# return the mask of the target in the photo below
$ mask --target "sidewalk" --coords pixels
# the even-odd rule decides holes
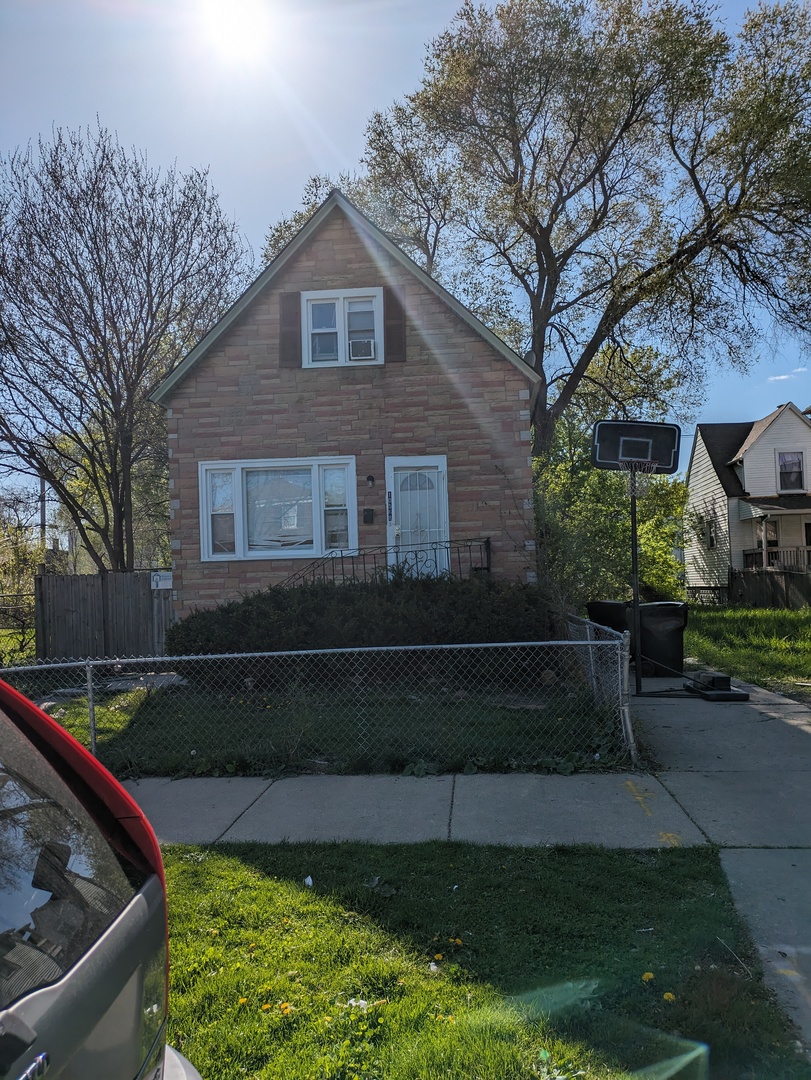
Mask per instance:
[[[716,703],[678,693],[684,680],[644,679],[642,697],[631,699],[638,736],[659,763],[656,775],[642,773],[557,776],[526,774],[405,778],[393,776],[305,776],[272,780],[249,778],[171,780],[151,778],[126,784],[150,818],[161,842],[168,842],[361,840],[376,843],[414,843],[431,839],[510,845],[595,844],[626,849],[717,843],[739,913],[747,920],[763,960],[766,977],[811,1044],[811,710],[781,696],[749,686],[750,702]],[[649,692],[670,690],[673,696],[643,696]]]

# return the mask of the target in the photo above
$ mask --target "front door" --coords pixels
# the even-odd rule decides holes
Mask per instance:
[[[391,458],[386,459],[388,563],[390,567],[401,567],[416,576],[437,576],[449,570],[448,534],[447,469],[445,456]]]

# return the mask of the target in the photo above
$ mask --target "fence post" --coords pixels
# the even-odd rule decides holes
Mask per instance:
[[[96,728],[92,663],[88,659],[86,666],[87,697],[90,729],[90,749],[93,756],[97,756],[96,743]]]
[[[621,703],[620,707],[622,726],[626,744],[629,750],[633,766],[638,766],[638,753],[636,747],[630,710],[630,677],[629,673],[630,661],[630,632],[626,630],[622,636],[622,642],[618,643],[619,681]]]
[[[598,686],[597,667],[595,660],[594,649],[592,645],[595,639],[593,628],[589,620],[586,625],[586,634],[588,657],[588,668],[592,691],[596,702],[602,698]]]

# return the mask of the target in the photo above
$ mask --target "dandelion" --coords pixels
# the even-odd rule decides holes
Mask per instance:
[[[262,1011],[269,1011],[271,1007],[269,1003],[264,1003],[261,1007]]]
[[[239,998],[239,1004],[242,1005],[246,1003],[247,1002],[247,998],[243,996]]]
[[[652,972],[646,970],[641,977],[643,982],[649,982],[653,980],[655,976]]]
[[[436,953],[434,957],[435,961],[441,961],[443,958],[443,954],[441,953]]]
[[[254,943],[250,943],[248,947],[249,949],[253,949],[256,948],[256,944]]]
[[[667,1002],[672,1003],[677,999],[674,994],[670,992],[665,992],[663,995],[663,999]]]
[[[454,939],[454,943],[457,945],[462,945],[463,943],[462,939],[458,937]]]

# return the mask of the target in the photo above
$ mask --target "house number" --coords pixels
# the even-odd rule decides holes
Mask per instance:
[[[387,510],[388,522],[391,523],[393,518],[392,505],[392,492],[388,490],[387,495]]]

